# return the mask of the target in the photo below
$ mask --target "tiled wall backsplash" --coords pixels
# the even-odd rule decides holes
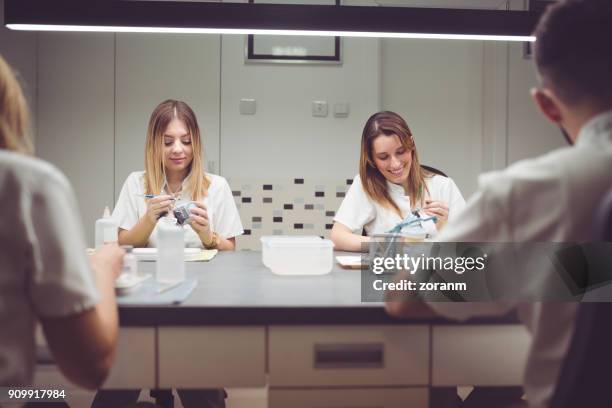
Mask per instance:
[[[343,199],[353,179],[337,180],[321,180],[305,178],[277,179],[270,179],[266,180],[254,179],[230,178],[228,182],[231,188],[245,230],[245,234],[237,238],[237,250],[247,249],[256,250],[261,250],[260,237],[266,235],[318,235],[328,239],[333,222],[333,218]]]

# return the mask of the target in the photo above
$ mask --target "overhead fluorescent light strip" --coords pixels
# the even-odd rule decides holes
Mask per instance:
[[[167,27],[138,27],[104,26],[54,25],[36,24],[6,24],[7,28],[14,30],[39,31],[97,32],[153,33],[176,33],[199,34],[242,34],[306,36],[329,36],[352,37],[381,38],[399,38],[432,39],[479,40],[534,42],[536,37],[530,36],[479,35],[473,34],[398,33],[384,32],[368,32],[334,31],[288,30],[260,29],[233,29],[211,28],[189,28]]]
[[[515,41],[534,41],[530,35],[538,16],[530,12],[518,11],[439,9],[395,7],[245,3],[222,3],[179,1],[55,0],[5,0],[5,23],[10,29],[48,31],[129,32],[142,33],[182,33],[249,34],[357,37],[463,39]]]

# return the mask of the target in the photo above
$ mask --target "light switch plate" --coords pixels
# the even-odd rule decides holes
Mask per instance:
[[[346,103],[338,103],[334,104],[334,117],[343,118],[345,118],[349,116],[350,109],[350,105],[347,101]]]
[[[312,104],[312,115],[315,117],[327,117],[328,115],[328,103],[325,101],[313,101]]]
[[[256,112],[256,99],[242,98],[240,101],[239,108],[240,114],[245,115],[254,115]]]

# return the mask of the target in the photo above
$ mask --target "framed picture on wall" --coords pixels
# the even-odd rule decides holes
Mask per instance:
[[[341,64],[341,37],[296,36],[274,35],[248,35],[245,50],[245,62],[250,63],[288,63],[323,64]],[[290,4],[340,5],[340,0],[291,0]],[[249,3],[279,3],[279,0],[249,0]]]

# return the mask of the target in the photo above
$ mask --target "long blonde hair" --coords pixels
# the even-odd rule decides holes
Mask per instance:
[[[29,125],[29,117],[27,104],[21,88],[11,68],[0,54],[0,148],[27,154],[33,154],[33,148],[28,135]]]
[[[174,100],[166,100],[157,106],[150,117],[145,147],[145,193],[159,195],[166,181],[163,153],[164,142],[163,138],[166,128],[173,119],[179,119],[186,125],[191,137],[193,156],[189,169],[189,180],[186,187],[191,194],[192,200],[200,200],[207,195],[210,181],[203,169],[202,164],[203,157],[199,129],[196,117],[193,111],[185,102]]]
[[[360,176],[363,187],[369,198],[383,206],[393,209],[398,215],[403,216],[398,206],[392,199],[388,190],[387,181],[383,174],[377,169],[373,156],[373,140],[382,135],[388,136],[397,135],[402,146],[412,153],[412,161],[408,178],[408,192],[411,206],[415,207],[418,203],[423,204],[424,196],[424,191],[428,191],[424,178],[432,176],[421,168],[413,136],[406,122],[398,114],[388,111],[382,111],[371,116],[365,124],[362,135],[360,161]]]

